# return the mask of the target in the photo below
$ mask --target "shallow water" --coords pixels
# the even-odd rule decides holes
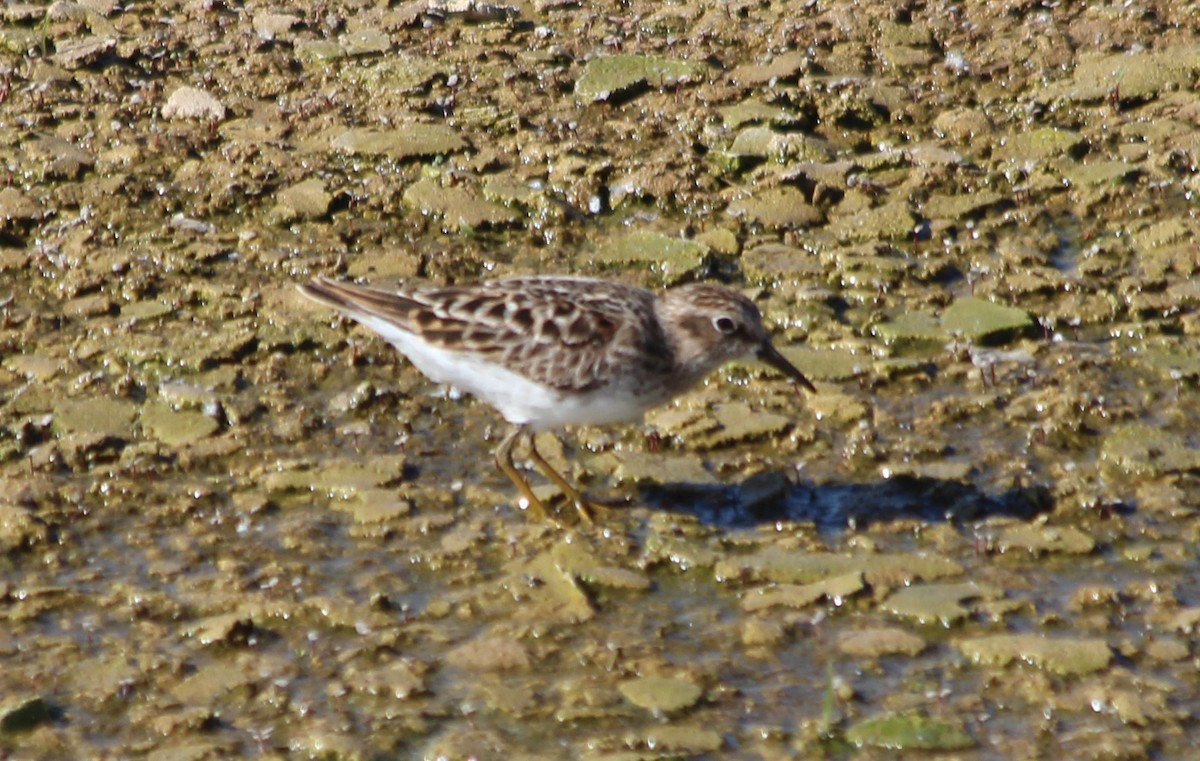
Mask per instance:
[[[282,14],[269,7],[60,5],[7,7],[0,25],[0,148],[11,179],[0,192],[0,697],[0,755],[16,758],[315,756],[330,758],[872,758],[925,749],[964,759],[1188,758],[1198,739],[1197,397],[1194,118],[1199,49],[1185,5],[1139,14],[1096,7],[625,4],[584,9],[550,3],[463,14],[440,4],[375,7],[327,3]],[[763,367],[733,366],[638,427],[577,431],[538,447],[608,506],[595,527],[529,521],[490,456],[506,427],[488,407],[434,388],[381,341],[301,301],[293,286],[314,275],[445,283],[533,272],[609,275],[655,287],[700,279],[725,280],[755,296],[783,349],[821,390],[803,397]]]

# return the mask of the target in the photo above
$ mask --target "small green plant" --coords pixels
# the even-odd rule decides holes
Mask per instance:
[[[48,51],[50,31],[50,18],[49,5],[44,15],[40,27],[40,43],[42,58],[48,57]]]
[[[821,734],[825,737],[832,737],[834,732],[833,726],[835,709],[836,696],[834,688],[834,674],[831,662],[827,664],[827,675],[825,687],[822,711],[822,719]]]

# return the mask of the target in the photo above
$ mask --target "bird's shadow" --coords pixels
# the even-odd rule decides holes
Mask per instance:
[[[730,528],[742,528],[781,522],[813,523],[820,531],[834,531],[851,527],[864,528],[873,523],[913,519],[929,522],[965,523],[993,517],[1009,517],[1026,520],[1051,510],[1053,503],[1049,487],[1038,484],[1017,484],[999,493],[989,493],[974,484],[928,477],[900,476],[869,483],[793,483],[782,472],[772,471],[753,476],[736,485],[646,484],[639,487],[638,502],[655,510],[690,515],[705,524]]]

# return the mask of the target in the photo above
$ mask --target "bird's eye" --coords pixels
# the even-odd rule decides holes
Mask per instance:
[[[733,335],[737,330],[737,325],[734,320],[726,316],[715,317],[713,321],[714,327],[721,333],[725,335]]]

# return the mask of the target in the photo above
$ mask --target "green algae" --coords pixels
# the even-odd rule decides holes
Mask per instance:
[[[803,585],[789,584],[779,584],[747,591],[742,600],[741,606],[744,611],[751,612],[777,607],[803,608],[825,598],[835,605],[841,606],[849,597],[865,590],[862,572],[855,571]]]
[[[761,63],[745,64],[737,67],[730,74],[730,78],[735,82],[744,87],[752,87],[794,78],[798,73],[809,61],[807,53],[801,50],[790,50],[779,54],[770,56],[768,60]]]
[[[755,441],[781,434],[792,425],[793,420],[792,416],[758,410],[745,403],[732,402],[715,405],[709,414],[719,426],[702,434],[696,434],[689,437],[690,444],[699,449],[718,449],[735,444]]]
[[[677,712],[695,705],[702,695],[702,688],[691,679],[679,677],[645,676],[623,682],[618,685],[618,689],[625,698],[635,705],[657,714],[667,714]]]
[[[399,124],[390,129],[362,128],[342,131],[331,137],[328,145],[333,151],[349,155],[381,155],[397,161],[418,157],[452,153],[460,151],[467,147],[467,142],[457,131],[444,125],[409,122]]]
[[[981,664],[1003,667],[1015,661],[1024,662],[1062,676],[1079,676],[1093,673],[1107,668],[1113,657],[1112,651],[1105,640],[1094,638],[1051,637],[1039,634],[999,634],[960,640],[955,644],[965,656]]]
[[[873,357],[859,355],[847,350],[832,348],[811,348],[804,346],[780,346],[779,351],[811,380],[834,382],[844,382],[867,373],[874,365]]]
[[[1065,97],[1075,100],[1101,100],[1114,97],[1125,103],[1136,103],[1158,97],[1163,93],[1191,83],[1200,69],[1200,47],[1193,44],[1180,45],[1176,44],[1153,50],[1112,53],[1093,53],[1082,55],[1070,80],[1050,90],[1045,97]]]
[[[593,253],[590,258],[597,265],[603,268],[630,266],[648,267],[660,277],[665,284],[678,283],[701,270],[708,264],[709,247],[702,243],[669,236],[650,231],[638,231],[607,242]]]
[[[332,508],[349,513],[359,524],[385,524],[411,514],[413,507],[412,500],[394,490],[378,488],[361,488],[357,490],[352,499],[333,503]]]
[[[847,632],[839,638],[837,645],[840,651],[851,656],[863,658],[879,658],[886,655],[894,655],[915,656],[926,648],[928,644],[925,639],[905,630],[893,627],[876,627],[872,628]]]
[[[1188,347],[1171,348],[1163,347],[1140,352],[1138,356],[1139,361],[1160,372],[1167,377],[1173,380],[1187,379],[1192,380],[1200,379],[1200,353],[1194,351]]]
[[[1092,536],[1073,526],[1056,526],[1035,524],[1012,526],[1005,528],[996,539],[996,547],[1001,552],[1013,552],[1023,550],[1034,555],[1046,553],[1058,553],[1074,555],[1085,555],[1093,552],[1097,543]]]
[[[719,752],[725,746],[721,733],[705,725],[693,723],[685,723],[658,727],[647,730],[644,736],[644,745],[652,752],[659,753],[710,754]]]
[[[765,243],[747,250],[741,258],[742,266],[748,279],[753,282],[765,284],[780,284],[795,283],[810,276],[823,272],[823,264],[815,254],[802,248],[774,243]]]
[[[702,77],[706,69],[704,63],[655,56],[618,54],[598,57],[588,62],[575,85],[575,95],[589,101],[604,101],[620,95],[641,84],[648,84],[653,87],[672,87],[679,83],[685,83]]]
[[[939,319],[933,314],[917,312],[909,312],[872,326],[872,332],[883,341],[901,350],[912,351],[929,351],[942,347],[948,339]]]
[[[941,314],[941,327],[948,333],[984,345],[994,345],[1006,343],[1033,330],[1034,322],[1029,313],[1022,309],[1000,305],[981,299],[965,298],[957,300]]]
[[[1115,427],[1105,438],[1101,450],[1101,459],[1116,471],[1135,476],[1151,476],[1200,469],[1200,452],[1189,446],[1181,435],[1155,426],[1134,423]]]
[[[558,542],[551,550],[551,557],[556,568],[563,573],[592,585],[620,589],[645,591],[651,587],[650,581],[645,575],[629,569],[607,564],[601,557],[585,548],[582,542]]]
[[[1006,161],[1037,161],[1070,154],[1080,149],[1084,142],[1083,137],[1076,131],[1050,127],[1046,127],[1012,135],[1002,139],[1001,144],[996,151],[996,158]]]
[[[907,240],[913,235],[917,225],[917,219],[906,202],[898,201],[867,209],[857,209],[850,213],[830,216],[830,231],[839,241]]]
[[[994,206],[1005,200],[1005,196],[993,191],[983,191],[930,196],[922,206],[922,211],[925,216],[931,219],[942,219],[959,220],[976,215],[981,215]]]
[[[286,467],[266,474],[263,484],[268,493],[286,492],[298,490],[319,492],[338,495],[356,495],[359,491],[387,485],[402,479],[406,460],[403,455],[376,456],[368,460],[357,459],[329,460],[317,469],[309,469],[301,465]]]
[[[715,569],[718,580],[733,578],[746,578],[783,583],[810,583],[828,578],[858,572],[872,585],[901,586],[917,580],[930,580],[962,574],[962,566],[945,558],[880,554],[863,557],[816,552],[790,551],[774,547],[766,547],[753,554],[729,558],[718,563]]]
[[[489,200],[475,187],[455,182],[451,182],[449,178],[425,177],[407,188],[403,195],[404,202],[424,214],[442,218],[448,231],[469,231],[477,228],[503,226],[516,221],[517,216],[511,209]]]
[[[1138,172],[1138,168],[1124,161],[1097,161],[1071,165],[1064,172],[1064,178],[1074,187],[1117,184],[1130,178]]]
[[[165,404],[154,404],[141,409],[138,420],[146,434],[170,446],[179,446],[191,444],[212,435],[220,429],[220,423],[211,416],[198,411],[176,410]]]
[[[731,203],[727,209],[727,213],[736,218],[742,218],[770,228],[791,227],[801,228],[812,226],[823,221],[824,216],[820,210],[810,205],[802,192],[795,188],[783,187],[754,193]]]
[[[95,435],[127,439],[132,436],[134,419],[137,413],[137,407],[131,402],[119,399],[93,397],[62,401],[54,406],[54,429],[63,435],[74,434]]]
[[[891,715],[863,720],[853,725],[846,731],[846,739],[860,746],[868,746],[903,751],[925,750],[940,751],[962,750],[975,747],[977,742],[956,723],[915,715]]]
[[[1007,343],[1019,337],[1031,334],[1036,325],[1028,312],[1019,308],[1002,306],[986,300],[968,297],[956,300],[938,316],[920,312],[908,313],[875,325],[872,329],[875,334],[887,342],[908,350],[926,350],[943,345],[951,340],[964,339],[974,344],[989,346]]]
[[[685,453],[674,455],[649,456],[641,453],[632,453],[628,456],[620,457],[619,462],[613,472],[613,478],[622,483],[692,484],[696,485],[715,484],[719,481],[706,466],[702,458],[694,453]]]
[[[948,628],[965,620],[973,611],[962,603],[978,599],[995,599],[1001,596],[1000,590],[971,582],[951,584],[921,584],[895,591],[884,601],[884,608],[897,616],[910,619],[921,624],[938,623],[942,626]]]
[[[742,101],[733,105],[723,107],[718,110],[726,126],[732,129],[736,129],[750,123],[765,123],[775,125],[782,125],[787,124],[796,118],[795,114],[780,107],[757,101]]]

